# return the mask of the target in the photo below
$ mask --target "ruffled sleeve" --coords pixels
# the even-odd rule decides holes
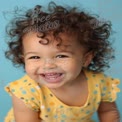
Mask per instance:
[[[10,95],[13,94],[24,102],[27,106],[28,107],[35,111],[39,111],[40,109],[40,93],[41,95],[40,90],[41,92],[40,88],[41,89],[37,83],[31,79],[26,75],[20,79],[16,81],[12,82],[5,87],[5,89]]]
[[[105,75],[102,75],[102,77],[100,81],[100,83],[101,89],[100,87],[101,91],[101,97],[102,101],[111,102],[115,101],[117,97],[117,92],[120,92],[120,88],[119,90],[118,85],[120,83],[119,79],[114,79]]]

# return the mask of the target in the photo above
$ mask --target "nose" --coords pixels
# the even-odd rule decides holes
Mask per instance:
[[[57,66],[54,59],[45,59],[43,69],[53,69],[57,67]]]

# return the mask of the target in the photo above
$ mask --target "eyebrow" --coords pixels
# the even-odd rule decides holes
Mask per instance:
[[[64,50],[62,49],[61,51],[61,49],[57,51],[57,53],[60,52],[64,52],[74,54],[74,52],[69,50]]]
[[[28,52],[23,54],[26,55],[24,56],[31,54],[38,54],[35,52]]]
[[[64,53],[62,52],[66,53],[64,52],[72,54],[73,56],[74,52],[75,51],[71,51],[70,47],[71,49],[72,45],[63,45],[64,49],[62,49],[62,47],[57,48],[57,51],[54,52],[58,53],[62,53],[60,52]],[[37,56],[38,52],[35,52],[31,51],[29,52],[24,53],[24,56],[26,56],[30,54],[36,54]]]
[[[63,45],[63,48],[62,46],[57,49],[62,52],[67,52],[73,54],[75,53],[72,51],[71,52],[72,48],[71,50],[72,45]]]
[[[75,53],[73,51],[63,50],[58,50],[54,53],[69,53],[73,55]],[[26,56],[30,54],[30,55],[33,54],[37,54],[35,55],[39,54],[35,52],[28,52],[23,54],[25,55],[23,56]]]

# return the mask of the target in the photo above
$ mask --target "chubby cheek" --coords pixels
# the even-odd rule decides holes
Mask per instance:
[[[27,74],[31,77],[35,75],[36,69],[37,68],[30,63],[25,63],[25,70]]]
[[[81,71],[82,67],[79,65],[80,66],[73,64],[71,64],[69,69],[67,68],[69,71],[70,72],[74,75],[76,74],[77,76]]]
[[[74,74],[72,75],[76,74],[79,74],[81,71],[82,67],[82,63],[78,61],[67,61],[69,62],[65,62],[61,64],[63,66],[61,66],[63,70],[69,74]]]

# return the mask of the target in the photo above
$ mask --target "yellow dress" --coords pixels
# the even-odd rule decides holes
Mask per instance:
[[[93,122],[93,120],[91,118],[94,112],[97,111],[98,108],[101,101],[105,101],[112,102],[116,100],[116,93],[120,91],[118,87],[117,89],[117,85],[119,84],[119,80],[118,79],[114,79],[105,75],[101,73],[98,73],[96,74],[90,71],[85,71],[85,74],[87,78],[89,94],[86,102],[83,106],[79,107],[75,106],[69,106],[61,102],[47,87],[43,86],[39,86],[38,83],[31,79],[26,75],[20,79],[10,83],[5,89],[6,89],[6,91],[13,94],[24,102],[27,106],[28,107],[34,111],[41,111],[40,118],[45,122]],[[13,113],[13,109],[11,109],[8,113],[5,119],[5,122],[15,122]]]

